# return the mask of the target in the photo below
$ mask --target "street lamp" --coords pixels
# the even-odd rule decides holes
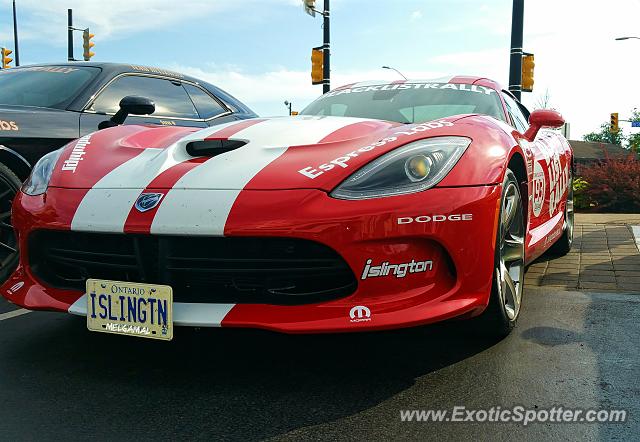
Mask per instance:
[[[629,36],[625,37],[618,37],[614,39],[618,41],[619,41],[631,39],[639,39],[640,41],[640,37],[632,36]]]
[[[284,104],[288,109],[289,114],[291,117],[292,113],[292,103],[285,99]]]
[[[406,80],[408,80],[409,79],[398,70],[392,67],[388,66],[382,66],[383,69],[387,69],[392,70],[399,74],[401,76]]]

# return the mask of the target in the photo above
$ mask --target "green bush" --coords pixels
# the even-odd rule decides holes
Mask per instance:
[[[612,159],[607,157],[602,161],[585,166],[580,168],[580,181],[576,178],[574,188],[579,187],[578,193],[582,198],[580,205],[590,211],[599,212],[622,213],[640,213],[640,161],[635,154],[631,154],[625,159]],[[574,204],[576,197],[574,192]]]
[[[593,206],[590,203],[586,192],[589,188],[589,183],[581,177],[577,177],[573,180],[574,204],[574,208],[577,210],[583,210],[588,209]]]

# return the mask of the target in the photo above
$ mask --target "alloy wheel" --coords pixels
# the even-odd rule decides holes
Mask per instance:
[[[565,228],[569,242],[569,245],[571,245],[573,241],[574,225],[574,210],[573,187],[573,176],[569,180],[569,187],[567,197],[566,207],[565,224]]]
[[[516,183],[509,182],[504,192],[501,204],[500,235],[498,267],[496,271],[500,299],[508,318],[513,321],[518,315],[522,299],[524,266],[524,224],[523,209],[519,192]]]

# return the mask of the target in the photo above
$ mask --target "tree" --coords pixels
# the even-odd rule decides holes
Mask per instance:
[[[587,134],[583,136],[583,141],[593,142],[597,142],[621,145],[625,139],[624,134],[618,129],[615,133],[610,132],[610,127],[609,123],[604,123],[600,126],[600,130],[597,132],[592,132]]]
[[[634,151],[638,152],[640,149],[640,132],[633,134],[628,137],[628,148]],[[640,122],[640,112],[638,109],[634,109],[631,116],[630,120],[633,122]]]
[[[551,97],[550,93],[548,89],[546,89],[544,94],[538,97],[535,104],[534,105],[534,109],[553,109],[555,108],[550,105]]]

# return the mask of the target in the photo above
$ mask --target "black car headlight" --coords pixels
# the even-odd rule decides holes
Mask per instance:
[[[22,192],[28,195],[33,196],[39,195],[45,193],[47,189],[55,166],[64,149],[64,147],[44,155],[35,165],[29,177],[22,187]]]
[[[396,149],[371,162],[356,172],[339,185],[330,195],[336,198],[356,200],[399,195],[418,192],[432,187],[439,183],[452,169],[470,144],[471,140],[465,137],[446,136],[424,139],[411,143]]]

